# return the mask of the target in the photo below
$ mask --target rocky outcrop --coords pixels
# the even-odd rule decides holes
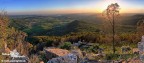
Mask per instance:
[[[61,56],[64,56],[70,53],[68,50],[61,49],[57,48],[45,48],[44,50],[46,53],[46,57],[48,60],[54,58]]]
[[[59,56],[61,57],[54,58],[48,61],[47,63],[77,63],[78,59],[77,61],[78,57],[75,55],[70,53],[70,54],[63,56]]]
[[[144,51],[144,36],[142,36],[141,42],[138,43],[139,54],[140,53],[141,55]]]
[[[138,43],[139,54],[140,60],[142,60],[144,63],[143,59],[144,61],[144,36],[142,36],[141,42]]]
[[[69,54],[62,56],[58,56],[60,57],[53,58],[46,63],[77,63],[81,62],[82,58],[83,60],[83,55],[81,51],[79,49],[77,50],[72,50]]]
[[[133,53],[134,54],[139,54],[139,49],[138,48],[134,48],[132,49]]]

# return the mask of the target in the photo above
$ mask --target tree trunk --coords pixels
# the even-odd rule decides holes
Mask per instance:
[[[112,16],[113,18],[113,22],[112,29],[113,27],[112,31],[113,30],[112,34],[113,32],[113,45],[112,43],[113,49],[113,54],[115,54],[115,41],[114,43],[115,39],[115,25],[114,16],[114,12]]]

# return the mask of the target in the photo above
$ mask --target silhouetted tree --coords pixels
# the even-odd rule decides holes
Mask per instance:
[[[115,38],[114,39],[115,35],[115,21],[119,15],[119,5],[116,3],[113,4],[113,2],[110,6],[109,4],[107,8],[103,13],[103,14],[110,23],[111,27],[112,26],[113,40],[113,53],[115,53],[115,45],[114,47],[115,42],[114,44]]]

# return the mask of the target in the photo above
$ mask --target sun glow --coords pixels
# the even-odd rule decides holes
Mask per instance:
[[[102,1],[101,1],[97,4],[98,8],[97,6],[98,10],[96,11],[101,12],[103,12],[107,7],[109,5],[113,3],[118,3],[120,6],[120,8],[123,7],[124,3],[122,1],[118,0],[104,0]]]

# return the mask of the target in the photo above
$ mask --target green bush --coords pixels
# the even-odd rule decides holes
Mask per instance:
[[[118,60],[120,56],[119,54],[106,54],[105,59],[108,60]]]
[[[98,49],[100,48],[98,44],[93,44],[95,45],[91,46],[88,48],[90,52],[97,53],[98,53]]]
[[[60,48],[69,50],[70,48],[71,50],[71,45],[73,45],[69,42],[64,42],[60,47]]]

